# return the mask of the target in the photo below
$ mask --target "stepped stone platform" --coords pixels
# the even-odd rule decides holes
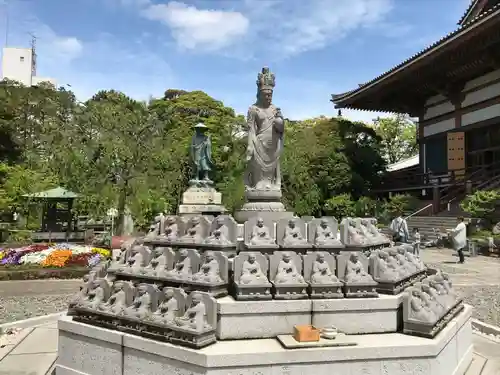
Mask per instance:
[[[472,344],[471,307],[466,305],[464,311],[450,322],[433,340],[397,333],[349,335],[358,345],[342,347],[325,347],[291,350],[284,349],[276,339],[246,339],[220,341],[206,348],[196,350],[151,340],[137,336],[75,322],[69,316],[59,320],[59,356],[56,368],[57,375],[94,375],[101,374],[126,375],[149,374],[206,375],[237,375],[244,374],[277,375],[287,374],[291,375],[314,374],[318,375],[341,374],[405,375],[412,374],[441,375],[449,374],[464,375],[472,360],[473,349]]]

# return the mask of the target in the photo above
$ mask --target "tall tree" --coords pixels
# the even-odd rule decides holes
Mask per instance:
[[[374,122],[374,127],[381,140],[382,151],[385,159],[390,164],[392,164],[409,157],[416,155],[418,152],[418,146],[416,138],[416,124],[406,115],[398,114],[394,116],[386,118],[377,118]]]

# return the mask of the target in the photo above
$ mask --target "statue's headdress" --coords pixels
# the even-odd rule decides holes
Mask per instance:
[[[256,83],[257,83],[258,89],[259,91],[268,90],[273,90],[275,85],[275,77],[274,73],[270,72],[269,68],[267,67],[263,67],[261,72],[258,75]]]

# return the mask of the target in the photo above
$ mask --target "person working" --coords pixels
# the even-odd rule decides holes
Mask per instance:
[[[408,241],[409,235],[408,226],[406,220],[403,218],[401,214],[398,214],[398,216],[392,220],[390,227],[390,228],[393,233],[393,241],[396,242],[400,242],[405,243]]]
[[[449,233],[452,240],[453,249],[457,251],[459,259],[459,263],[462,264],[464,263],[465,259],[463,251],[467,243],[466,225],[463,217],[457,218],[458,223],[456,227]]]

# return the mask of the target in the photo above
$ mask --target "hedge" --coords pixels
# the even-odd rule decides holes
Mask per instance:
[[[0,266],[0,281],[17,280],[26,280],[47,279],[51,278],[58,279],[79,279],[89,272],[89,268],[80,266],[60,267],[44,267],[33,264],[28,264],[24,265],[8,265]]]

